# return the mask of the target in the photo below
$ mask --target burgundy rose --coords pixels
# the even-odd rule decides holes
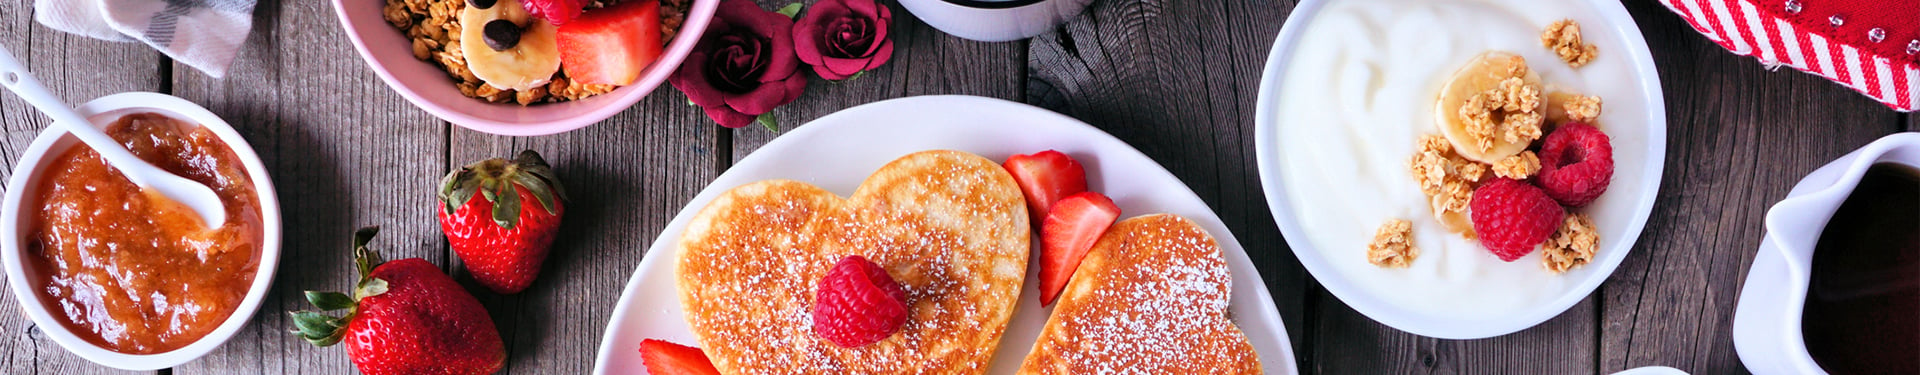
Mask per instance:
[[[894,48],[888,34],[891,18],[891,11],[876,0],[819,0],[797,22],[792,32],[794,43],[799,59],[813,66],[813,70],[822,78],[830,80],[842,80],[861,72],[879,67],[889,60]]]
[[[672,85],[685,93],[693,103],[703,108],[708,115],[722,126],[737,128],[753,123],[757,116],[796,99],[806,86],[806,77],[798,72],[799,62],[796,56],[791,32],[793,24],[791,17],[762,9],[751,0],[727,0],[721,3],[697,45],[669,79]]]

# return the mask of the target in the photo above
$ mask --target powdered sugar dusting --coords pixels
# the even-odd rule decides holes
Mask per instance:
[[[849,200],[796,181],[764,181],[730,190],[701,212],[683,234],[677,270],[682,304],[703,348],[719,368],[728,373],[982,373],[1012,312],[1025,266],[1029,234],[1023,200],[1017,187],[993,161],[959,152],[923,152],[898,159],[871,176]],[[907,290],[910,316],[899,332],[883,341],[857,348],[841,348],[811,333],[811,309],[816,282],[843,256],[858,254],[879,264]]]
[[[1227,319],[1230,278],[1227,265],[1214,239],[1188,220],[1172,215],[1150,215],[1123,221],[1115,225],[1081,264],[1045,329],[1043,337],[1025,364],[1023,372],[1078,374],[1258,373],[1260,369],[1256,355],[1242,332]]]

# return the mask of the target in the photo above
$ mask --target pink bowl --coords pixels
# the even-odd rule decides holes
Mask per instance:
[[[383,0],[333,0],[334,8],[347,34],[360,54],[383,81],[415,105],[440,118],[460,126],[487,133],[517,136],[545,135],[569,131],[602,121],[628,108],[661,85],[692,49],[712,18],[720,0],[693,0],[680,32],[668,44],[659,60],[643,70],[638,81],[608,93],[582,100],[526,106],[515,104],[495,104],[462,95],[444,70],[412,56],[411,43],[401,31],[386,22],[382,15]]]

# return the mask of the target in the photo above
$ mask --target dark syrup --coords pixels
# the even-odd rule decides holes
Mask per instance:
[[[1920,374],[1920,171],[1903,165],[1882,163],[1871,166],[1855,189],[1834,214],[1821,235],[1812,258],[1811,275],[1802,324],[1807,348],[1817,364],[1831,374]]]

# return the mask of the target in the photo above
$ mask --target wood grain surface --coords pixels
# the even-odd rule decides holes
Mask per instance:
[[[1651,219],[1632,253],[1598,291],[1556,318],[1517,333],[1483,340],[1440,340],[1400,332],[1359,314],[1317,285],[1289,251],[1266,206],[1252,154],[1255,92],[1268,51],[1295,2],[1288,0],[1096,0],[1086,12],[1049,33],[1022,42],[986,43],[959,39],[930,28],[893,1],[895,54],[889,64],[850,82],[811,81],[804,97],[775,111],[784,131],[851,106],[905,96],[959,93],[1021,101],[1078,118],[1123,139],[1172,171],[1218,212],[1252,258],[1281,310],[1303,373],[1601,374],[1659,364],[1699,374],[1744,373],[1729,337],[1734,302],[1762,235],[1761,217],[1805,172],[1888,133],[1920,130],[1920,118],[1894,112],[1840,86],[1791,70],[1772,71],[1714,46],[1653,0],[1625,0],[1655,55],[1668,105],[1668,165]],[[385,229],[373,245],[389,258],[420,257],[443,266],[487,307],[510,350],[506,374],[569,374],[589,372],[617,295],[664,225],[719,173],[780,134],[759,128],[719,129],[677,91],[664,86],[631,109],[594,127],[547,137],[502,137],[455,127],[414,107],[377,79],[345,37],[328,1],[261,1],[253,33],[225,79],[213,79],[137,44],[104,42],[60,33],[35,23],[29,1],[0,2],[0,43],[18,54],[58,94],[73,103],[121,91],[163,91],[203,104],[238,128],[272,171],[287,230],[273,291],[247,327],[214,353],[162,374],[354,374],[342,348],[315,348],[289,334],[285,311],[306,308],[302,290],[343,290],[352,283],[347,237],[356,227],[381,224]],[[474,283],[448,248],[435,219],[434,185],[443,173],[475,160],[508,156],[524,148],[539,151],[556,167],[570,196],[562,232],[535,286],[518,295],[497,295]],[[20,314],[0,314],[0,372],[15,374],[117,373],[67,353]],[[9,94],[0,98],[0,149],[10,166],[47,120]],[[10,290],[0,291],[0,311],[19,308]],[[787,0],[757,0],[771,10]]]

